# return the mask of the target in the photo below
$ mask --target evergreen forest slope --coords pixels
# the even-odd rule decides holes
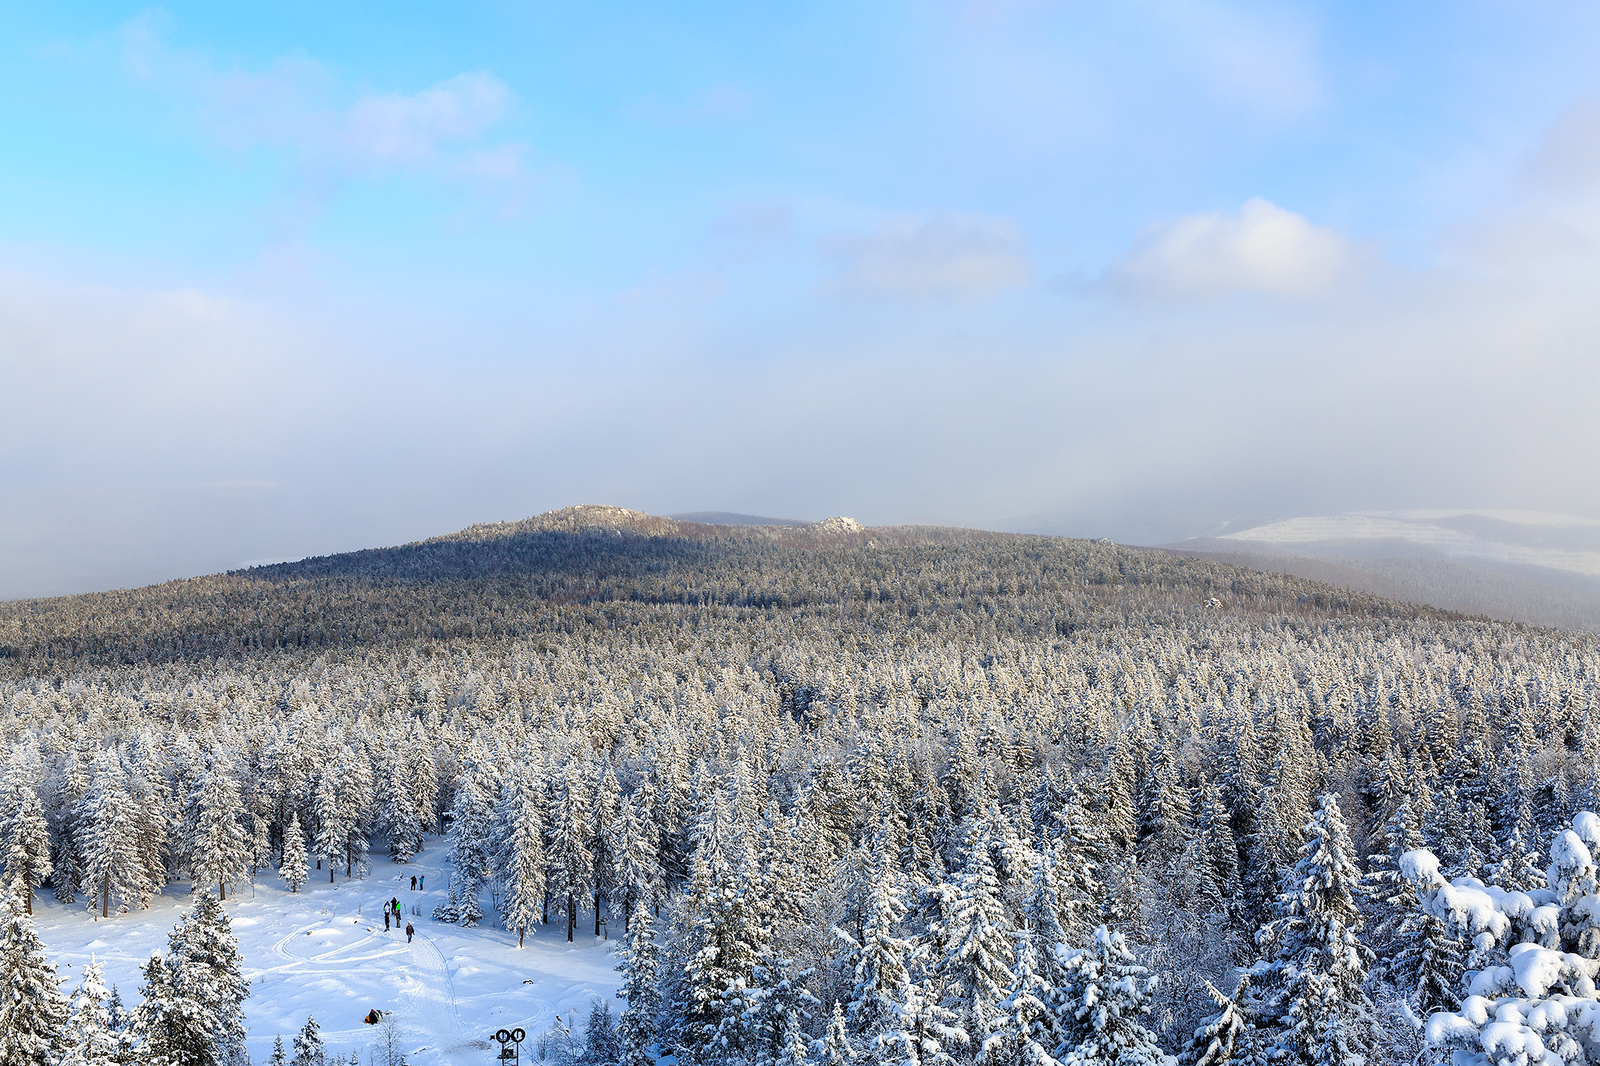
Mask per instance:
[[[219,895],[272,868],[290,889],[319,856],[333,877],[356,881],[439,848],[452,875],[434,921],[569,938],[654,916],[659,943],[633,938],[619,1033],[632,1065],[665,1051],[703,1066],[796,1066],[863,1055],[887,1065],[915,1032],[940,1033],[939,1063],[1166,1062],[1204,1021],[1248,1062],[1413,1062],[1420,1048],[1419,1016],[1460,1006],[1470,970],[1503,965],[1533,937],[1600,954],[1600,921],[1561,911],[1558,938],[1519,918],[1478,929],[1482,877],[1534,896],[1492,895],[1524,917],[1551,892],[1581,911],[1584,833],[1600,786],[1600,637],[1473,618],[1211,560],[1089,541],[925,527],[864,528],[845,518],[785,527],[693,523],[606,507],[577,507],[419,542],[117,592],[0,604],[0,726],[11,747],[2,841],[10,877],[119,921],[175,881]],[[1084,1030],[1085,1003],[1117,996],[1118,1033]],[[1448,1038],[1468,1047],[1479,1013],[1464,1012]],[[1014,1042],[1050,1030],[1045,1059]],[[1101,1057],[1096,1040],[1140,1054]],[[1194,1066],[1232,1062],[1189,1049]]]

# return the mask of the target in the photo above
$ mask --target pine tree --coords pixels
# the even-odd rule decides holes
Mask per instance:
[[[289,1059],[281,1035],[277,1034],[275,1038],[273,1048],[266,1061],[266,1066],[289,1066]]]
[[[549,888],[567,922],[568,941],[573,943],[580,902],[588,891],[593,875],[593,858],[587,843],[589,832],[589,812],[581,781],[575,767],[569,766],[563,793],[554,813],[550,847],[547,853],[549,864]]]
[[[478,892],[492,871],[491,855],[493,830],[493,809],[474,771],[467,770],[458,786],[452,807],[452,821],[449,829],[452,869],[450,888],[455,904],[455,920],[467,927],[474,927],[484,916]]]
[[[1039,975],[1036,964],[1033,937],[1027,931],[1018,932],[1017,958],[1012,993],[1001,1005],[999,1020],[981,1047],[980,1058],[993,1066],[1059,1066],[1051,1052],[1060,1046],[1063,1037],[1055,1006],[1059,992]]]
[[[935,968],[948,989],[945,1004],[957,1012],[963,1030],[981,1046],[998,1019],[1001,1002],[1009,995],[1012,978],[1009,927],[991,860],[984,827],[975,820],[967,830],[967,862],[955,881],[950,913],[930,933],[943,948]]]
[[[66,1033],[67,1046],[58,1066],[114,1066],[118,1059],[120,1043],[107,1002],[108,993],[103,981],[103,972],[100,964],[93,962],[85,969],[80,986],[73,998]]]
[[[190,794],[186,824],[192,827],[189,839],[194,888],[196,892],[206,892],[215,887],[221,900],[227,900],[227,887],[246,881],[249,858],[247,841],[241,821],[242,809],[237,786],[226,758],[219,752],[214,754]]]
[[[1281,917],[1265,928],[1258,940],[1272,949],[1267,990],[1275,993],[1273,1013],[1278,1027],[1277,1045],[1293,1062],[1311,1066],[1363,1066],[1373,1030],[1372,1005],[1363,988],[1373,954],[1357,938],[1364,924],[1355,900],[1360,880],[1351,858],[1352,848],[1335,794],[1324,794],[1317,813],[1307,825],[1299,862],[1286,877],[1279,903]]]
[[[1225,996],[1208,980],[1205,986],[1208,994],[1217,1010],[1196,1029],[1179,1057],[1182,1066],[1227,1066],[1242,1059],[1249,1043],[1250,1017],[1242,1005],[1248,986],[1248,976],[1242,976],[1233,996]]]
[[[908,964],[914,949],[910,941],[897,935],[897,931],[906,914],[901,876],[888,865],[886,855],[882,867],[871,880],[871,891],[859,945],[840,929],[834,932],[850,945],[855,961],[853,969],[855,981],[847,1014],[855,1031],[870,1036],[895,1013],[899,988],[909,979]]]
[[[511,784],[500,812],[505,853],[500,863],[502,874],[501,910],[504,927],[517,930],[519,949],[523,944],[525,933],[538,922],[546,894],[546,864],[543,846],[542,791],[530,774]]]
[[[87,904],[91,913],[98,910],[101,917],[109,917],[114,907],[119,914],[144,905],[156,887],[145,882],[146,871],[138,849],[138,834],[134,819],[135,808],[125,785],[125,773],[113,750],[106,749],[97,757],[91,787],[81,802],[77,830],[78,845],[83,864],[82,882],[88,893]]]
[[[835,1000],[832,1014],[825,1038],[822,1043],[822,1063],[826,1066],[845,1066],[857,1057],[846,1023],[841,1001]]]
[[[4,848],[4,883],[17,886],[23,897],[24,912],[31,917],[34,891],[52,872],[50,853],[50,834],[38,793],[31,781],[32,770],[22,758],[13,757],[2,799],[4,822],[0,824],[0,847]]]
[[[627,1003],[618,1020],[618,1034],[621,1046],[620,1066],[650,1066],[652,1061],[647,1049],[655,1041],[661,1008],[660,979],[661,960],[649,907],[642,901],[637,904],[630,921],[627,945],[616,968],[625,975],[618,993]]]
[[[5,899],[6,917],[0,932],[0,1062],[8,1066],[54,1066],[63,1049],[64,1030],[68,1017],[68,1002],[61,992],[54,965],[48,959],[23,906],[23,886],[14,880]]]
[[[307,1021],[300,1031],[293,1039],[294,1054],[289,1066],[327,1066],[327,1056],[320,1033],[320,1027],[312,1015],[308,1015]]]
[[[1170,1066],[1171,1059],[1163,1053],[1145,1022],[1156,981],[1135,959],[1121,934],[1100,926],[1094,931],[1090,947],[1076,954],[1069,962],[1067,980],[1061,990],[1063,1045],[1057,1057],[1064,1066]]]
[[[305,883],[309,878],[308,861],[303,834],[297,813],[291,815],[289,823],[284,829],[281,861],[279,867],[279,875],[290,888],[292,893],[297,892],[299,886]]]

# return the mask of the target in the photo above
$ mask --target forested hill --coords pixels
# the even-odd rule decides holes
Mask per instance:
[[[1107,543],[919,528],[863,529],[844,519],[788,528],[696,525],[606,508],[580,508],[407,545],[98,595],[0,605],[0,730],[12,749],[0,792],[0,848],[14,892],[42,886],[115,922],[176,880],[224,897],[272,869],[292,889],[319,858],[332,878],[387,877],[421,850],[447,848],[451,883],[434,921],[497,924],[515,939],[632,927],[618,1034],[602,1011],[578,1066],[648,1066],[660,1050],[696,1066],[981,1066],[1167,1066],[1180,1049],[1184,1066],[1390,1066],[1424,1061],[1420,1017],[1455,1010],[1434,1049],[1501,1046],[1497,1018],[1551,989],[1511,991],[1510,961],[1548,951],[1534,971],[1591,1000],[1600,917],[1590,846],[1600,852],[1600,761],[1600,644],[1595,636],[1475,620],[1284,576]],[[1468,985],[1509,997],[1510,1006],[1463,1005]],[[1587,1026],[1597,1011],[1539,1012]]]
[[[521,637],[602,617],[610,627],[640,622],[662,606],[718,609],[733,617],[798,611],[823,613],[877,630],[979,625],[993,632],[1061,637],[1080,631],[1188,617],[1216,598],[1227,612],[1308,620],[1420,618],[1438,613],[1301,579],[1100,542],[920,526],[866,528],[839,517],[808,525],[755,527],[680,522],[613,507],[572,507],[520,522],[487,524],[413,544],[302,560],[138,589],[0,604],[0,669],[14,676],[71,664],[130,664],[196,656],[241,657],[283,649]]]

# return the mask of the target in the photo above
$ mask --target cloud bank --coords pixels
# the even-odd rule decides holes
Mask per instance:
[[[1246,201],[1237,213],[1203,212],[1152,226],[1139,236],[1128,252],[1107,270],[1103,281],[1115,292],[1136,297],[1210,299],[1247,291],[1272,296],[1311,297],[1325,295],[1357,274],[1362,259],[1347,239],[1334,230],[1314,225],[1302,216],[1258,197]]]

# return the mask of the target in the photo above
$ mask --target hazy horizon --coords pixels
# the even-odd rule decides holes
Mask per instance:
[[[1600,360],[1600,73],[1600,9],[1574,4],[1356,9],[1331,3],[1151,3],[1103,8],[1062,4],[815,5],[799,11],[515,8],[122,6],[102,3],[11,12],[0,46],[0,124],[8,146],[0,191],[0,599],[130,586],[265,560],[394,544],[584,501],[662,513],[716,509],[776,517],[848,515],[870,525],[923,522],[1169,543],[1237,523],[1356,512],[1462,507],[1600,516]]]

